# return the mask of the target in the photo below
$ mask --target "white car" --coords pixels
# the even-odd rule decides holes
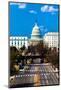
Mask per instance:
[[[24,66],[24,70],[28,70],[29,68],[29,66]]]

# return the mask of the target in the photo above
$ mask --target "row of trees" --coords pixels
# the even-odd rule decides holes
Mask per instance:
[[[53,48],[53,50],[51,49],[49,49],[46,55],[46,61],[52,63],[52,65],[53,65],[59,69],[59,50],[58,52],[56,48]]]
[[[48,62],[47,63],[52,63],[52,65],[54,65],[55,67],[59,68],[59,51],[58,52],[56,48],[53,48],[53,49],[52,48],[49,48],[43,44],[43,42],[40,42],[39,44],[35,45],[34,47],[33,45],[28,46],[28,49],[27,48],[25,48],[25,46],[21,47],[18,51],[16,47],[10,47],[10,73],[12,75],[14,73],[15,74],[15,73],[18,73],[17,71],[19,70],[17,69],[17,71],[16,71],[16,66],[15,65],[17,65],[18,66],[18,62],[16,61],[18,55],[37,55],[37,54],[40,55],[42,59],[44,60],[44,63]],[[19,68],[19,67],[18,68]]]

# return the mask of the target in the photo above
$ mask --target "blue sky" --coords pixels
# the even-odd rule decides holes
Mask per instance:
[[[32,30],[33,26],[34,27],[36,20],[38,24],[38,25],[40,28],[40,32],[43,37],[45,33],[50,32],[58,32],[58,27],[59,21],[58,23],[59,10],[58,5],[53,5],[43,4],[39,4],[25,3],[20,3],[10,2],[9,5],[9,32],[10,36],[26,36],[30,37]]]

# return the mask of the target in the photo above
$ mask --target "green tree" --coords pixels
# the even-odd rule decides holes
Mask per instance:
[[[16,62],[16,58],[19,53],[19,52],[16,47],[12,46],[10,48],[10,62],[9,60],[10,66],[10,75],[12,75],[16,73],[16,69],[14,67],[15,64],[18,64]]]

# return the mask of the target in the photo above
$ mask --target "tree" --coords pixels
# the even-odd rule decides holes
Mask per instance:
[[[58,50],[54,47],[53,49],[49,49],[47,55],[46,53],[46,58],[47,62],[53,63],[51,64],[53,65],[58,68],[59,68],[59,52],[56,51]]]
[[[10,46],[10,62],[9,60],[10,64],[10,75],[12,75],[16,74],[16,69],[14,67],[15,64],[18,64],[16,62],[16,58],[19,53],[19,52],[16,47],[12,46],[11,48]]]

